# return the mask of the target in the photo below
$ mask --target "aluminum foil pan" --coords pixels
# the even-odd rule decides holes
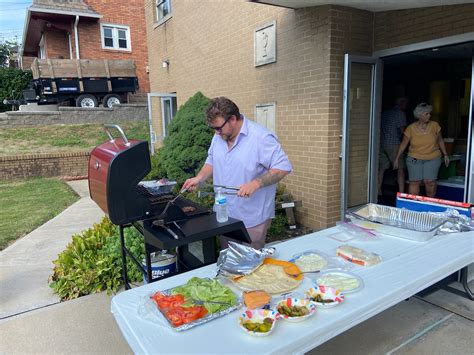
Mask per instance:
[[[242,307],[242,302],[240,298],[236,295],[237,299],[237,304],[215,313],[209,314],[202,318],[196,320],[192,322],[175,327],[150,298],[152,294],[147,297],[147,309],[151,308],[156,311],[160,313],[172,329],[176,331],[183,331],[208,322],[213,320],[224,316]],[[170,288],[172,289],[167,289],[159,292],[165,295],[172,295],[172,290],[175,288]],[[143,313],[143,309],[141,312]]]
[[[217,274],[228,277],[243,275],[247,275],[251,273],[261,265],[266,257],[273,255],[276,249],[272,247],[268,248],[262,248],[261,250],[257,250],[249,246],[233,242],[229,242],[229,247],[221,251],[216,265],[218,270]]]
[[[440,227],[447,221],[447,218],[433,215],[429,213],[413,211],[409,210],[369,203],[353,211],[348,212],[347,216],[354,223],[362,227],[375,229],[376,231],[397,237],[418,241],[426,241],[432,238]]]

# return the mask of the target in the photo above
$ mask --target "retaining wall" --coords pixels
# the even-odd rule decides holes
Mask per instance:
[[[74,152],[72,153],[46,153],[27,155],[20,155],[0,157],[0,181],[32,178],[33,177],[70,177],[87,176],[87,171],[89,156],[89,152]]]
[[[90,108],[64,107],[59,107],[58,111],[13,111],[7,112],[3,115],[0,115],[0,128],[5,127],[27,126],[59,124],[77,124],[100,123],[113,123],[121,121],[138,120],[148,120],[148,109],[146,104],[124,104],[122,105],[117,105],[112,108]]]

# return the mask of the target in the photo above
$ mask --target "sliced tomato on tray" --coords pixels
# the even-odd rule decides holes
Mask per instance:
[[[185,303],[185,299],[183,295],[165,295],[159,292],[157,292],[151,297],[160,309],[163,310],[171,309],[179,306]]]
[[[207,314],[207,310],[202,306],[182,307],[178,306],[178,307],[173,308],[166,312],[165,315],[175,327],[192,322],[200,318],[201,318]]]
[[[156,292],[155,294],[151,296],[152,300],[156,303],[158,307],[175,327],[188,323],[192,322],[198,319],[204,317],[208,313],[207,309],[203,306],[198,306],[182,307],[185,302],[185,297],[179,294],[175,295],[165,295],[160,292]]]

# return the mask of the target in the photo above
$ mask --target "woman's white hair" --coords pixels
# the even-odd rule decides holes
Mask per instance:
[[[415,118],[420,118],[423,113],[431,113],[433,108],[432,106],[426,103],[421,103],[417,105],[413,112]]]

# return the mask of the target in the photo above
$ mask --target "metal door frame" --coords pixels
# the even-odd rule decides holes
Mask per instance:
[[[468,131],[466,157],[465,187],[464,192],[464,202],[474,203],[474,141],[474,125],[472,121],[474,117],[473,113],[474,105],[473,100],[474,102],[474,55],[472,58],[471,73],[470,110],[469,114]]]
[[[455,35],[417,43],[376,51],[373,54],[375,58],[384,58],[384,57],[404,54],[416,51],[429,49],[446,46],[452,46],[463,43],[474,41],[474,32],[470,32],[462,34]],[[474,203],[474,174],[469,174],[474,168],[474,125],[473,121],[474,117],[473,111],[474,107],[474,56],[471,68],[472,72],[471,77],[471,88],[470,109],[468,127],[468,131],[466,157],[466,169],[464,189],[464,202]]]
[[[370,127],[369,130],[369,149],[368,196],[368,202],[376,202],[377,196],[378,156],[380,122],[379,118],[381,109],[382,84],[383,64],[382,60],[371,56],[362,56],[345,54],[344,59],[344,75],[343,98],[343,115],[341,141],[341,210],[341,219],[344,219],[347,208],[348,198],[348,178],[349,162],[348,158],[349,150],[349,131],[350,109],[349,103],[350,99],[351,67],[352,63],[372,64],[371,87]]]
[[[177,97],[177,93],[163,93],[158,92],[158,93],[147,93],[148,113],[149,128],[150,138],[150,154],[154,156],[154,145],[159,138],[164,138],[162,137],[158,137],[155,133],[153,129],[152,118],[151,101],[152,97],[158,97],[162,98],[161,101],[160,99],[162,111],[161,109],[162,116],[163,133],[164,135],[165,129],[163,120],[164,116],[163,99],[165,97]]]

